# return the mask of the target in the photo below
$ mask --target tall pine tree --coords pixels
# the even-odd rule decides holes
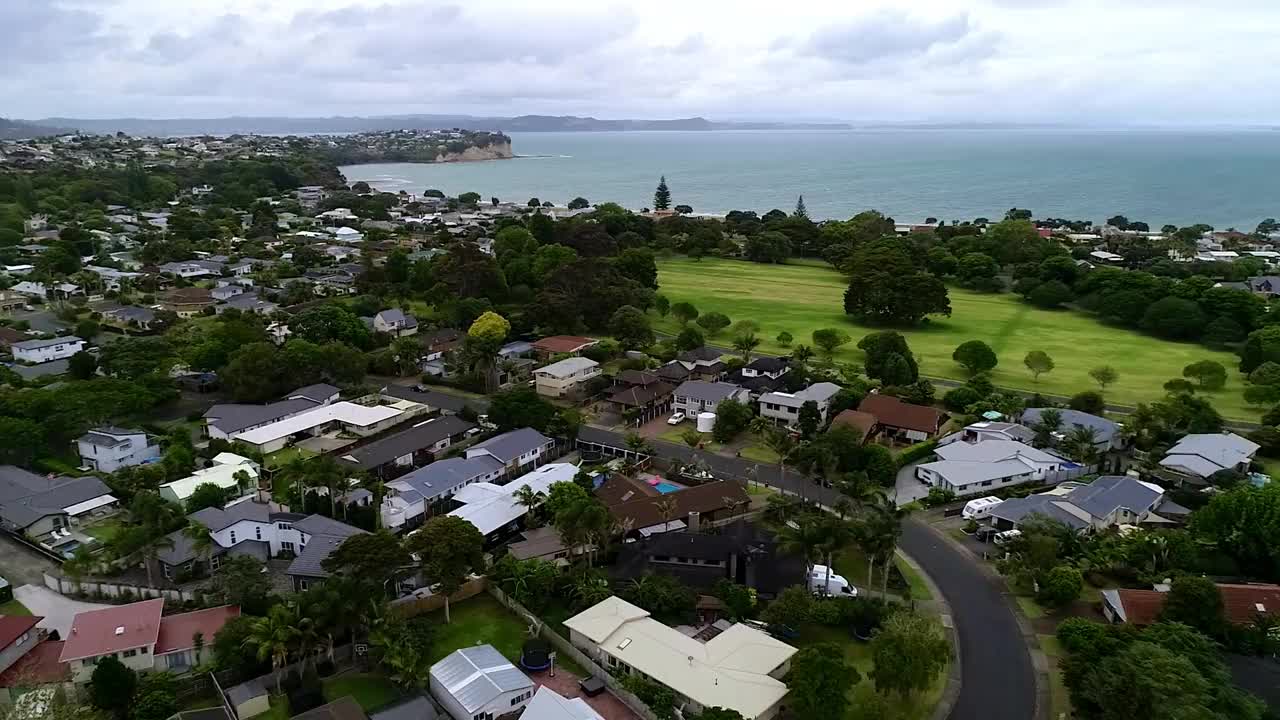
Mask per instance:
[[[665,181],[665,176],[661,176],[660,181],[656,189],[654,196],[654,209],[660,211],[669,209],[671,199],[670,192]]]
[[[795,217],[808,219],[809,218],[802,194],[798,198],[793,215]]]

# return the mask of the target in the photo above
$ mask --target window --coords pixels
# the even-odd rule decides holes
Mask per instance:
[[[278,530],[288,531],[293,529],[291,523],[281,522],[276,525]]]
[[[261,526],[255,526],[255,539],[261,542],[262,538],[262,533]]]
[[[230,541],[233,546],[237,543],[236,533],[235,530],[230,530]]]
[[[295,548],[294,543],[290,542],[281,542],[281,550],[291,553],[295,553]]]
[[[144,654],[148,654],[149,650],[150,649],[146,646],[142,646],[144,647],[139,648],[139,653]]]
[[[138,653],[138,649],[127,649],[122,654],[123,657],[127,658],[136,656]]]

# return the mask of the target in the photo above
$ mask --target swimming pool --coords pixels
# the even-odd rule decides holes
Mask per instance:
[[[683,489],[683,487],[666,481],[662,481],[652,486],[661,494],[666,494],[678,491]]]

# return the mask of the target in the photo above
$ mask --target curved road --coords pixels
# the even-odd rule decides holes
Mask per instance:
[[[926,524],[910,518],[904,525],[899,547],[925,571],[945,596],[959,640],[962,687],[948,720],[1031,720],[1036,717],[1035,676],[1031,658],[1017,622],[997,580],[984,573],[972,558],[965,556]],[[835,491],[815,485],[790,472],[783,476],[778,466],[727,457],[656,439],[649,439],[659,457],[687,462],[696,459],[706,464],[717,477],[742,479],[754,476],[757,481],[796,494],[802,494],[831,506],[839,497]],[[595,443],[619,449],[625,448],[624,434],[585,425],[578,434],[580,443]]]

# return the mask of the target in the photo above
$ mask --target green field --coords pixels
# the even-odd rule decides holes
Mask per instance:
[[[1234,354],[1212,351],[1200,345],[1165,341],[1125,329],[1106,326],[1087,314],[1068,310],[1048,311],[1031,307],[1011,293],[987,294],[950,288],[951,317],[934,316],[927,324],[904,332],[925,376],[963,380],[966,372],[950,358],[960,343],[974,339],[985,341],[996,351],[999,361],[992,380],[999,386],[1066,396],[1097,387],[1088,375],[1088,370],[1105,364],[1114,367],[1121,377],[1106,391],[1108,402],[1128,405],[1160,399],[1164,381],[1181,375],[1182,367],[1204,358],[1219,361],[1231,371],[1227,387],[1209,397],[1225,417],[1255,421],[1259,413],[1243,402],[1241,377],[1234,369],[1238,360]],[[791,332],[797,343],[810,344],[811,331],[825,327],[843,328],[855,339],[837,354],[837,360],[860,362],[863,354],[855,347],[857,340],[876,329],[857,324],[843,314],[844,277],[836,271],[810,264],[777,266],[722,259],[690,260],[682,257],[659,260],[660,292],[673,302],[689,301],[702,312],[720,311],[734,321],[752,319],[761,325],[762,352],[786,352],[774,339],[781,331]],[[1057,367],[1035,383],[1022,362],[1028,350],[1043,350],[1053,358]],[[674,318],[656,319],[656,330],[679,332]],[[726,333],[716,340],[727,346],[730,341]]]

